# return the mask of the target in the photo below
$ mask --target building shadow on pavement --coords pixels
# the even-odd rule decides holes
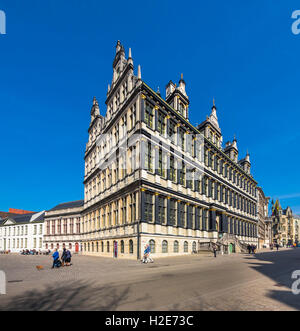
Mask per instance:
[[[295,270],[300,270],[300,248],[287,250],[264,252],[258,253],[253,256],[247,255],[245,257],[250,267],[272,280],[274,283],[274,289],[267,291],[267,297],[286,305],[292,309],[300,310],[300,294],[298,295],[293,294],[292,289],[292,285],[295,280],[291,278],[292,274]]]
[[[41,311],[84,310],[113,311],[118,309],[118,307],[125,303],[129,296],[130,288],[126,287],[122,289],[112,288],[106,286],[100,287],[96,287],[89,283],[85,283],[80,281],[70,283],[66,282],[63,286],[48,286],[41,290],[33,290],[25,292],[21,295],[15,296],[3,301],[0,305],[0,311]],[[138,301],[144,298],[136,299]]]

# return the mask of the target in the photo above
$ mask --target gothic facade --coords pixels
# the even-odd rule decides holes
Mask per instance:
[[[272,214],[271,218],[272,222],[273,242],[277,243],[283,246],[290,245],[294,244],[294,243],[298,244],[300,237],[300,223],[299,216],[294,215],[290,207],[285,208],[287,209],[282,209],[280,202],[277,199],[274,205],[272,201]]]
[[[94,98],[91,110],[91,120],[88,131],[89,137],[85,153],[84,204],[81,216],[81,233],[83,254],[132,258],[141,258],[146,243],[150,243],[152,254],[156,256],[187,254],[197,250],[202,243],[216,241],[226,233],[234,235],[243,243],[257,243],[257,183],[251,174],[251,166],[249,154],[240,159],[236,139],[223,145],[223,139],[217,116],[217,107],[213,104],[210,115],[196,128],[189,120],[189,98],[186,91],[186,84],[182,75],[178,85],[170,81],[166,87],[166,99],[162,98],[159,91],[155,92],[142,80],[140,65],[135,76],[131,49],[126,59],[124,47],[118,41],[113,65],[113,77],[106,96],[106,114],[101,116],[98,101]]]

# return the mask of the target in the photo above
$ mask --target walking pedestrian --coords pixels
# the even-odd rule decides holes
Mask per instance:
[[[247,246],[248,253],[251,254],[251,245],[249,243]]]
[[[212,247],[213,249],[215,259],[217,256],[217,245],[215,244],[214,243]]]
[[[279,249],[279,245],[280,244],[276,243],[276,248],[278,252]]]

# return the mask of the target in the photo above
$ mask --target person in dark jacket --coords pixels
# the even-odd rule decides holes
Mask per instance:
[[[215,259],[217,256],[217,245],[215,244],[213,244],[212,247],[214,254]]]
[[[67,256],[66,258],[67,252],[66,248],[63,248],[62,256],[61,257],[63,267],[66,262],[66,260]]]
[[[59,254],[57,250],[57,248],[52,255],[53,259],[53,262],[52,269],[54,268],[59,259]]]
[[[66,266],[70,266],[71,264],[71,256],[72,258],[71,253],[69,250],[66,250],[65,259]]]
[[[252,249],[250,244],[248,244],[247,247],[248,253],[251,254],[251,251]]]

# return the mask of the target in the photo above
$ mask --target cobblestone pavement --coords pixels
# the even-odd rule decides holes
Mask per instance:
[[[7,279],[7,295],[0,295],[0,310],[193,310],[197,311],[206,310],[300,310],[300,295],[293,295],[291,291],[292,280],[291,275],[294,270],[300,269],[300,249],[286,249],[278,252],[266,250],[255,255],[241,254],[226,255],[215,258],[208,254],[157,259],[154,263],[146,265],[134,260],[119,260],[97,257],[73,256],[73,266],[51,270],[51,257],[39,256],[0,255],[0,270],[5,271]],[[40,271],[36,270],[36,265],[43,265],[45,269]]]

